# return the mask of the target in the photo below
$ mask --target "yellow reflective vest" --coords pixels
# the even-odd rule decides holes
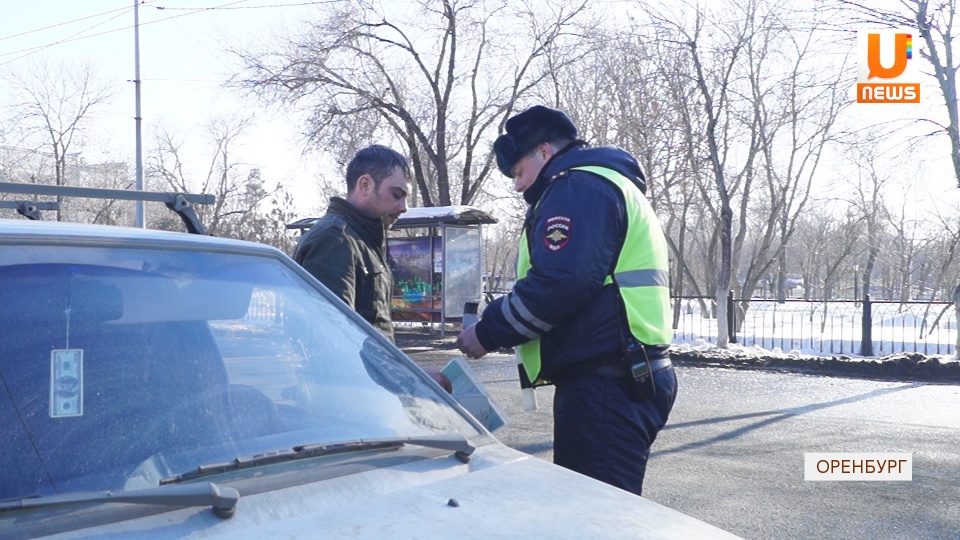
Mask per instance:
[[[603,285],[613,283],[619,287],[631,333],[636,340],[647,345],[668,346],[673,337],[669,288],[668,246],[660,224],[648,200],[633,182],[613,169],[597,166],[579,166],[571,169],[595,174],[609,181],[619,188],[625,201],[628,220],[627,233],[612,276],[607,277]],[[551,383],[538,378],[541,370],[540,338],[518,345],[517,351],[530,381],[535,387]],[[521,234],[517,268],[517,279],[523,279],[532,267],[526,231]]]

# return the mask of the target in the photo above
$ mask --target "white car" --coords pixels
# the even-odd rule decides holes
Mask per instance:
[[[207,538],[733,538],[729,534],[686,515],[504,446],[412,361],[283,253],[268,246],[204,236],[123,228],[0,219],[0,537]]]

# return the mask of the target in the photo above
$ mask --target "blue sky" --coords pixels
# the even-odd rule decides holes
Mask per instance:
[[[200,140],[205,122],[215,115],[249,111],[256,115],[256,127],[250,131],[245,145],[238,149],[240,161],[258,164],[266,181],[294,181],[299,205],[305,213],[320,204],[313,178],[317,157],[301,161],[297,121],[281,117],[249,101],[242,101],[221,84],[237,67],[223,51],[223,43],[239,44],[267,38],[285,20],[295,20],[312,2],[301,0],[145,0],[139,5],[139,36],[144,155],[148,153],[152,130],[161,123],[191,141]],[[133,163],[135,146],[135,105],[134,0],[42,0],[31,2],[18,2],[0,17],[0,73],[16,70],[43,57],[51,60],[73,62],[93,60],[103,78],[114,83],[118,91],[113,102],[96,113],[96,139],[107,159],[125,159]],[[6,89],[0,86],[0,106],[7,103]],[[90,148],[94,158],[98,149]]]

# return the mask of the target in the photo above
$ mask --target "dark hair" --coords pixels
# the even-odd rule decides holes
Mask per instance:
[[[372,145],[357,152],[346,168],[346,178],[348,193],[354,190],[360,176],[367,174],[371,176],[377,189],[383,179],[391,174],[398,168],[409,178],[409,167],[406,158],[397,152],[387,147],[380,145]]]

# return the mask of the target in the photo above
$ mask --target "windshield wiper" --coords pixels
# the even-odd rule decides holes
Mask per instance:
[[[361,451],[398,448],[406,444],[452,451],[457,459],[467,464],[476,448],[462,434],[448,434],[428,436],[363,439],[341,442],[309,444],[295,446],[291,449],[258,454],[247,458],[238,458],[231,461],[199,466],[195,469],[160,481],[161,485],[174,483],[206,476],[237,470],[300,459]]]
[[[110,491],[70,493],[0,502],[0,511],[57,506],[73,504],[98,502],[143,504],[182,507],[211,505],[215,515],[223,519],[232,518],[240,495],[236,489],[229,487],[221,487],[211,482],[205,483],[187,483],[178,485],[117,492]]]
[[[293,448],[294,452],[301,453],[309,453],[313,455],[324,455],[346,451],[363,450],[370,448],[396,446],[406,444],[451,451],[455,453],[455,457],[463,463],[468,463],[476,448],[462,434],[446,434],[429,436],[370,439],[363,439],[354,441],[337,443],[323,443],[297,446]]]

